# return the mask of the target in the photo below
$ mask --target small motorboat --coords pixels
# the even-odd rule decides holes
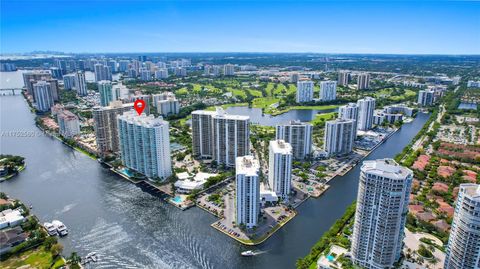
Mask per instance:
[[[60,236],[64,236],[68,235],[68,230],[66,226],[60,221],[56,220],[53,220],[52,223],[56,228],[58,233]]]
[[[46,222],[43,225],[43,226],[47,231],[48,235],[53,236],[57,235],[57,228],[52,223]]]
[[[246,257],[250,256],[254,256],[255,254],[253,251],[249,250],[247,251],[245,251],[241,253],[242,256],[246,256]]]

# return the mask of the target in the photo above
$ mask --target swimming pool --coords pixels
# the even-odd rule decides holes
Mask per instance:
[[[174,196],[176,197],[172,198],[172,201],[176,203],[180,203],[184,201],[183,200],[182,197],[178,196]]]

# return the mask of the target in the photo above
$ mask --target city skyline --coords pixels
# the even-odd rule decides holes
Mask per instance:
[[[67,6],[57,1],[2,1],[1,53],[22,53],[40,50],[49,51],[61,51],[69,53],[142,52],[264,52],[390,54],[479,54],[480,37],[478,33],[480,4],[476,2],[432,2],[428,1],[386,2],[319,2],[297,3],[289,1],[274,5],[270,2],[202,2],[144,1],[133,3],[127,0],[118,3],[90,1],[82,2],[70,0]],[[64,38],[45,38],[46,30]],[[450,34],[456,38],[447,38]],[[131,13],[132,7],[137,12]],[[33,39],[37,42],[27,42]]]

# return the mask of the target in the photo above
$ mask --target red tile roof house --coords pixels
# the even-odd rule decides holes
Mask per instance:
[[[424,171],[425,167],[428,163],[431,157],[427,155],[420,155],[415,162],[412,167],[413,168],[422,171]]]
[[[466,174],[462,177],[467,181],[468,181],[472,183],[476,183],[477,173],[473,171],[469,170],[463,170],[463,173]]]
[[[431,223],[437,228],[437,229],[441,231],[446,232],[450,229],[450,225],[444,220],[438,220]]]
[[[445,178],[449,177],[454,174],[454,173],[456,170],[455,168],[448,166],[439,166],[437,170],[437,174]]]
[[[459,187],[454,187],[453,192],[452,190],[452,195],[454,199],[456,199],[458,195],[459,189]]]
[[[424,212],[424,208],[423,205],[409,205],[409,212],[413,214],[414,215],[418,215],[416,214],[420,213]]]
[[[428,222],[429,222],[436,219],[436,217],[433,213],[429,212],[421,212],[414,214],[417,218],[423,221]]]
[[[454,213],[454,208],[451,206],[447,204],[445,205],[443,205],[439,207],[438,211],[445,214],[445,215],[449,217],[453,217]]]
[[[448,192],[449,187],[448,186],[447,184],[440,182],[435,182],[432,188],[432,190],[437,192],[444,193]]]

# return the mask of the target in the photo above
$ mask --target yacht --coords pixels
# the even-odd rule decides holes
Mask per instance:
[[[57,235],[57,230],[55,226],[52,223],[46,222],[43,225],[43,226],[47,231],[48,235],[53,236]]]
[[[243,256],[254,256],[255,254],[253,251],[249,250],[247,251],[245,251],[240,254]]]
[[[64,236],[68,235],[68,230],[66,226],[61,222],[57,220],[53,220],[52,223],[56,228],[58,233],[60,236]]]

